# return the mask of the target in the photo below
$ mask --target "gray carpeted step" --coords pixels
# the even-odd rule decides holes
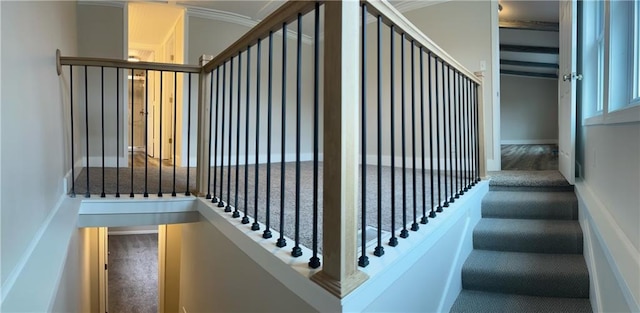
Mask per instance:
[[[578,221],[572,220],[536,220],[514,219],[504,219],[482,218],[473,231],[473,239],[474,249],[487,250],[521,252],[548,253],[582,254],[583,246],[582,232]]]
[[[461,313],[465,312],[470,313],[485,313],[538,312],[577,313],[588,312],[592,312],[592,308],[589,300],[582,298],[571,298],[541,297],[496,293],[485,292],[470,290],[462,290],[449,312]]]
[[[574,191],[574,186],[569,184],[559,171],[555,170],[550,170],[548,171],[507,171],[493,172],[489,173],[491,178],[489,183],[491,191],[503,191],[507,190],[512,191],[546,191],[550,192],[567,191]]]
[[[535,192],[513,191],[489,191],[482,201],[482,218],[508,218],[531,219],[555,219],[574,220],[578,218],[578,203],[574,192]]]
[[[537,296],[556,297],[589,298],[589,275],[583,256],[579,254],[544,254],[477,250],[473,250],[463,266],[462,271],[462,284],[464,289],[509,293]]]

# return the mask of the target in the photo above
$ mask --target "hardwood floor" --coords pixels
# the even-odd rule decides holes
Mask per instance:
[[[502,145],[501,149],[502,163],[501,161],[502,170],[558,170],[558,147],[554,144],[546,144],[544,145]]]
[[[132,166],[136,168],[140,168],[145,166],[145,157],[146,155],[144,151],[135,151],[132,158],[131,153],[129,153],[129,166]],[[158,168],[159,164],[159,159],[150,157],[147,158],[148,167]],[[172,167],[173,165],[172,160],[162,160],[162,167]]]

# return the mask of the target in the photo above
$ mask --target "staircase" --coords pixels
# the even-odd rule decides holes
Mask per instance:
[[[474,230],[473,235],[474,248],[462,268],[462,291],[451,308],[451,312],[592,312],[589,297],[589,275],[583,255],[583,242],[582,233],[578,220],[578,203],[572,188],[557,171],[521,172],[500,172],[490,181],[490,191],[482,201],[482,218]]]

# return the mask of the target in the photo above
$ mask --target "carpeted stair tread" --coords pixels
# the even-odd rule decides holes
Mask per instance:
[[[482,201],[482,218],[488,218],[553,219],[575,220],[578,216],[578,202],[574,192],[537,192],[515,191],[489,191]]]
[[[548,170],[544,171],[507,171],[493,172],[489,173],[491,178],[490,183],[490,190],[501,191],[507,190],[516,191],[573,191],[574,189],[559,172],[555,170]]]
[[[478,250],[473,250],[464,264],[462,270],[462,284],[464,289],[509,293],[537,296],[585,298],[589,297],[589,275],[583,256],[579,254],[551,254],[527,253]]]
[[[462,290],[449,312],[460,313],[498,313],[525,312],[529,313],[538,312],[561,313],[581,313],[592,312],[592,308],[589,299],[577,298],[541,297],[511,294],[495,293],[470,290]]]
[[[487,250],[521,252],[547,253],[582,254],[583,243],[582,236],[582,232],[578,221],[572,220],[538,220],[482,218],[473,231],[473,239],[474,249]]]

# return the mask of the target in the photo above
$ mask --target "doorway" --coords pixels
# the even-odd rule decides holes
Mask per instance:
[[[502,0],[501,3],[499,36],[500,40],[500,144],[502,170],[558,170],[559,115],[558,82],[560,44],[559,35],[559,3],[555,1],[543,2]]]
[[[108,245],[108,275],[108,289],[107,294],[108,312],[114,313],[125,312],[158,312],[159,271],[158,262],[159,264],[158,226],[140,226],[136,227],[117,227],[109,228],[107,241]]]
[[[173,75],[156,71],[136,71],[132,76],[135,95],[129,98],[134,100],[134,105],[130,107],[130,131],[133,131],[133,142],[129,148],[135,152],[129,163],[134,165],[144,166],[145,158],[150,158],[151,165],[158,164],[161,160],[163,165],[171,166],[176,160],[180,160],[181,151],[180,146],[182,131],[180,123],[176,125],[175,121],[180,121],[182,109],[182,79],[180,75],[176,81]],[[184,56],[184,8],[167,4],[149,3],[128,3],[128,37],[127,42],[129,61],[141,61],[183,64]]]

